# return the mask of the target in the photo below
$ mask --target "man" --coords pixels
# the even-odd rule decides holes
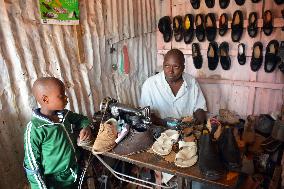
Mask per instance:
[[[185,61],[184,54],[180,50],[176,49],[170,49],[166,54],[164,58],[163,67],[163,71],[147,79],[143,85],[142,90],[140,102],[141,107],[147,106],[151,106],[152,118],[152,122],[156,125],[166,125],[165,118],[175,118],[179,119],[194,115],[193,112],[199,109],[207,110],[206,103],[205,99],[197,81],[190,75],[184,72],[185,66]],[[173,176],[168,174],[163,174],[163,183],[169,181]]]
[[[176,49],[172,49],[165,54],[163,65],[163,71],[147,79],[143,85],[141,97],[140,102],[140,107],[150,106],[153,113],[152,118],[154,124],[161,125],[165,125],[165,121],[162,120],[168,117],[180,119],[192,115],[195,110],[200,109],[207,110],[206,106],[206,102],[202,92],[197,82],[190,74],[184,73],[185,65],[185,61],[184,54],[180,50]]]

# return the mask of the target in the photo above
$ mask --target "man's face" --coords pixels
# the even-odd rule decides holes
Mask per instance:
[[[170,56],[166,58],[163,63],[163,68],[165,75],[167,81],[171,82],[178,81],[182,76],[182,74],[184,70],[184,63],[179,60],[176,56]]]

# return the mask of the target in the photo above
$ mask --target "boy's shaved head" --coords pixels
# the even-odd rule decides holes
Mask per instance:
[[[33,94],[38,102],[41,103],[41,99],[43,95],[47,96],[52,92],[54,88],[64,88],[64,83],[60,80],[54,77],[44,77],[37,79],[34,83],[32,89]]]

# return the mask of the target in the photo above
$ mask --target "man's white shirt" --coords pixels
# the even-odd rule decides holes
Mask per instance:
[[[151,106],[151,112],[153,112],[158,116],[163,119],[167,117],[176,118],[180,118],[192,115],[194,111],[200,108],[207,111],[206,102],[204,96],[196,79],[189,74],[185,73],[182,75],[184,82],[175,97],[170,87],[165,78],[164,72],[161,72],[147,79],[144,83],[142,87],[140,102],[141,107],[147,106]]]

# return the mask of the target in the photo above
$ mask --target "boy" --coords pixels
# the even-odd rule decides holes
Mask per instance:
[[[52,77],[43,77],[35,81],[32,90],[35,97],[41,108],[35,109],[31,120],[28,124],[26,128],[24,140],[24,147],[25,151],[24,166],[32,189],[39,188],[75,188],[80,177],[78,173],[79,168],[77,160],[76,141],[76,136],[74,136],[73,129],[81,129],[79,136],[81,141],[90,139],[91,138],[90,121],[87,117],[72,112],[68,110],[64,109],[68,102],[65,93],[65,88],[63,82],[56,78]]]

